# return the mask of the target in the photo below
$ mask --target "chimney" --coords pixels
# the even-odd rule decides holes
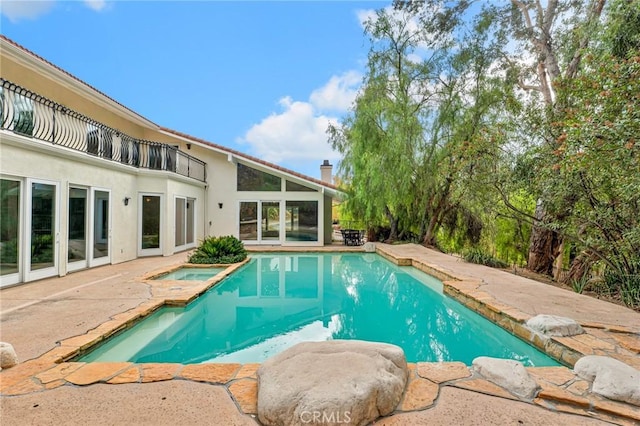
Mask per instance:
[[[333,184],[333,180],[332,171],[333,167],[329,162],[329,160],[324,160],[322,165],[320,166],[321,174],[321,180],[326,183]]]

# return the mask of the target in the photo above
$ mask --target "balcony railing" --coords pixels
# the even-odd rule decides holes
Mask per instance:
[[[185,153],[170,145],[163,143],[134,138],[89,118],[6,80],[0,77],[0,106],[2,113],[0,128],[43,141],[62,146],[107,160],[140,168],[168,171],[206,182],[206,163]]]

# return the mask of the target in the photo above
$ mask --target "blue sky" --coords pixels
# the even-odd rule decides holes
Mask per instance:
[[[258,2],[176,1],[0,1],[2,34],[31,50],[159,125],[224,145],[318,178],[319,166],[325,158],[337,163],[340,156],[330,149],[325,132],[328,123],[344,116],[359,87],[370,43],[363,32],[362,21],[374,10],[389,6],[389,1]]]

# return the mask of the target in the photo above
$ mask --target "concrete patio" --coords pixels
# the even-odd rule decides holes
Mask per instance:
[[[75,353],[152,311],[165,302],[186,303],[213,285],[215,281],[175,289],[168,284],[146,280],[150,272],[170,269],[185,262],[188,255],[184,253],[168,257],[145,258],[0,290],[0,340],[13,345],[22,363],[0,373],[1,419],[3,425],[46,424],[211,424],[229,425],[256,424],[256,364],[211,364],[184,366],[177,364],[81,363],[67,362]],[[580,356],[589,354],[608,355],[640,369],[640,314],[624,307],[580,295],[501,271],[477,265],[415,245],[376,245],[379,253],[399,264],[411,265],[437,276],[445,282],[445,292],[524,339],[540,345],[521,324],[536,314],[553,314],[573,318],[586,329],[586,335],[555,339],[544,350],[571,367]],[[375,423],[388,425],[509,424],[541,425],[554,424],[635,424],[640,421],[640,408],[606,399],[590,393],[587,385],[575,377],[569,368],[561,367],[529,369],[542,389],[535,401],[523,402],[498,386],[465,373],[466,367],[451,363],[444,364],[445,376],[429,362],[411,365],[412,375],[404,397],[395,413]],[[321,249],[335,251],[361,251],[362,247],[330,246]]]

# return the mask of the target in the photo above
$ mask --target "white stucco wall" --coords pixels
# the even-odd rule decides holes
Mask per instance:
[[[58,275],[65,275],[68,271],[66,258],[68,234],[68,198],[70,186],[86,187],[110,192],[110,229],[111,263],[118,263],[134,259],[138,256],[139,202],[139,195],[143,193],[156,193],[163,194],[164,205],[161,232],[163,237],[161,254],[168,255],[175,253],[174,241],[175,231],[175,196],[181,196],[197,199],[196,206],[195,238],[196,242],[204,236],[203,222],[197,218],[203,218],[206,206],[205,184],[169,172],[139,169],[42,142],[0,130],[0,171],[3,178],[16,179],[23,181],[23,205],[26,192],[24,186],[28,179],[51,181],[58,184],[59,252]],[[130,198],[127,206],[124,205],[124,197]]]
[[[206,235],[218,236],[227,235],[239,236],[239,207],[241,201],[284,201],[288,200],[303,201],[317,201],[319,214],[318,227],[318,242],[286,242],[283,235],[281,241],[274,244],[316,246],[323,245],[326,238],[326,221],[322,217],[326,210],[325,205],[327,198],[329,202],[329,222],[330,226],[331,208],[330,197],[325,197],[321,191],[313,192],[260,191],[242,192],[237,192],[237,162],[242,160],[201,146],[195,147],[193,145],[189,153],[207,163],[207,181],[208,185],[207,196],[206,218],[204,222]],[[311,184],[300,179],[259,165],[246,162],[248,166],[280,177],[283,183],[288,180],[308,186]],[[331,240],[329,236],[329,244]]]

